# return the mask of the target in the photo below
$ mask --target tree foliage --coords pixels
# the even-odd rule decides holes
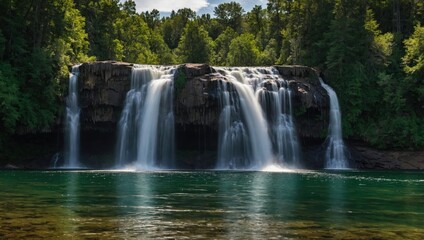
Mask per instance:
[[[171,15],[163,20],[162,29],[163,37],[166,43],[171,50],[177,48],[181,38],[183,34],[184,28],[186,27],[187,23],[192,21],[196,18],[196,13],[190,9],[186,8],[178,10],[177,12],[172,11]]]
[[[404,66],[404,70],[407,75],[406,81],[408,81],[411,86],[411,91],[413,95],[410,98],[413,104],[417,106],[420,111],[420,113],[424,113],[424,28],[419,24],[415,26],[414,34],[404,41],[405,45],[405,56],[402,58]]]
[[[184,29],[184,32],[179,43],[177,51],[181,58],[181,62],[202,63],[209,63],[211,59],[212,55],[213,41],[208,35],[207,31],[195,21],[188,23]]]
[[[50,126],[55,120],[62,108],[60,99],[63,95],[63,88],[62,81],[68,77],[68,66],[78,62],[94,59],[88,56],[89,44],[85,30],[85,19],[76,8],[73,0],[56,0],[54,1],[0,1],[0,8],[2,12],[0,18],[0,103],[1,107],[0,114],[0,126],[1,132],[0,141],[6,139],[7,135],[19,132],[26,132],[39,131]]]
[[[258,64],[258,60],[260,53],[253,35],[248,33],[244,33],[231,41],[229,48],[227,64],[233,66],[253,66]]]
[[[225,29],[228,27],[232,28],[235,31],[240,33],[242,30],[241,25],[242,27],[242,16],[244,12],[243,8],[242,7],[239,3],[235,2],[231,2],[227,3],[223,3],[214,8],[214,13],[217,19],[221,26]]]
[[[227,59],[230,46],[231,41],[237,37],[238,35],[233,29],[228,27],[223,33],[219,35],[215,42],[214,49],[215,47],[215,53],[213,61],[214,64],[223,66],[227,65]]]

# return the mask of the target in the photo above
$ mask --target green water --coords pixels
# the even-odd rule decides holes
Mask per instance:
[[[285,173],[247,172],[162,172],[150,173],[128,172],[70,171],[0,171],[0,239],[42,238],[47,239],[161,239],[165,238],[176,239],[324,239],[424,239],[424,172],[307,172]]]

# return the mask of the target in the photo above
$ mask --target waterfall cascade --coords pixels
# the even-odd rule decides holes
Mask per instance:
[[[133,164],[139,169],[170,168],[174,167],[175,138],[174,128],[173,99],[172,80],[175,67],[165,67],[137,65],[132,69],[131,84],[131,88],[127,94],[122,114],[118,126],[118,139],[117,146],[116,167],[121,168],[126,165]]]
[[[216,101],[217,95],[220,106],[218,124],[218,147],[216,169],[253,170],[271,169],[275,167],[300,167],[300,150],[293,116],[292,103],[292,91],[287,80],[280,75],[277,69],[270,67],[238,67],[236,68],[215,68],[211,71],[218,79],[213,86],[217,87],[209,101]],[[131,82],[131,88],[127,93],[118,126],[118,136],[116,150],[116,168],[135,167],[142,170],[159,169],[175,169],[175,125],[173,107],[174,94],[173,89],[173,77],[176,66],[160,66],[134,65],[132,69]],[[66,149],[64,157],[64,168],[79,168],[79,131],[80,109],[78,105],[78,82],[79,66],[74,66],[69,79],[69,95],[66,102],[66,131],[65,135]],[[327,91],[330,98],[330,117],[328,135],[326,142],[328,146],[326,153],[326,168],[339,169],[348,167],[342,135],[340,110],[336,94],[333,89],[320,79],[321,85]],[[184,102],[185,95],[177,96],[178,101]],[[197,91],[208,91],[208,85],[200,85],[204,88]],[[59,161],[55,158],[54,165]]]
[[[329,85],[325,84],[320,77],[320,82],[322,87],[327,91],[330,99],[330,114],[328,136],[326,142],[328,144],[326,152],[326,162],[325,167],[329,169],[343,169],[348,168],[345,151],[345,147],[342,136],[341,112],[340,111],[339,104],[337,96],[335,92]]]
[[[65,153],[64,166],[62,167],[69,168],[77,168],[81,167],[79,161],[79,140],[80,109],[78,103],[78,85],[79,65],[72,67],[69,79],[69,92],[68,96],[66,100],[66,107],[65,146]]]
[[[220,97],[222,110],[219,122],[219,136],[217,169],[262,169],[272,164],[276,164],[280,166],[298,165],[299,153],[297,139],[291,113],[291,93],[287,82],[272,68],[217,68],[230,82],[220,84]]]
[[[292,105],[292,92],[287,81],[282,78],[275,69],[268,69],[261,70],[268,74],[273,80],[261,81],[258,84],[256,92],[260,103],[268,121],[270,136],[272,141],[275,154],[278,162],[295,167],[299,167],[300,161],[299,146],[293,118]],[[260,77],[256,79],[261,79]]]

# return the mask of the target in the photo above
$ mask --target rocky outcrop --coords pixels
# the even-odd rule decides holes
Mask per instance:
[[[103,62],[94,62],[82,64],[79,68],[79,101],[81,109],[81,121],[82,130],[114,131],[122,109],[122,107],[126,94],[130,87],[130,83],[131,71],[133,64],[120,62],[105,61]]]
[[[224,73],[205,64],[184,64],[179,67],[174,77],[175,94],[174,109],[176,127],[177,149],[194,149],[198,150],[197,157],[208,151],[217,149],[218,135],[218,123],[221,110],[219,95],[219,83],[227,84],[227,89],[232,89],[231,85]],[[297,131],[304,145],[317,140],[311,141],[310,138],[319,139],[318,142],[322,143],[326,135],[328,123],[328,113],[329,101],[327,93],[321,86],[319,82],[317,73],[311,68],[303,66],[274,66],[279,72],[288,82],[293,94],[293,107],[296,119]],[[265,89],[272,86],[264,84]],[[269,82],[274,81],[270,75]],[[203,157],[201,162],[205,162]]]
[[[278,70],[279,74],[286,78],[292,79],[296,79],[306,78],[310,79],[310,82],[314,82],[319,85],[318,75],[316,71],[310,67],[298,65],[277,65],[273,67]]]
[[[355,160],[356,168],[363,169],[393,169],[416,170],[424,170],[424,151],[387,151],[379,150],[362,145],[351,145],[350,149],[352,156]]]
[[[184,64],[179,67],[174,77],[174,94],[175,92],[174,106],[176,138],[177,149],[185,151],[192,151],[191,154],[184,154],[180,156],[179,162],[184,162],[186,168],[204,168],[203,164],[206,162],[204,153],[210,151],[216,151],[218,139],[218,120],[220,112],[220,108],[217,96],[217,82],[225,80],[219,75],[215,74],[210,66],[205,64]],[[202,160],[195,161],[198,158],[202,158]]]
[[[81,120],[83,129],[108,131],[108,127],[113,129],[119,119],[126,94],[130,87],[131,68],[134,64],[119,62],[106,61],[100,62],[85,63],[80,66],[79,85],[80,93]],[[216,130],[219,114],[217,92],[218,81],[228,81],[224,76],[215,72],[213,68],[206,64],[185,64],[179,66],[174,78],[175,96],[174,107],[176,124],[183,128],[197,127],[201,126]],[[301,66],[274,66],[287,81],[294,94],[293,103],[299,134],[303,137],[322,137],[327,127],[327,120],[328,98],[325,90],[320,87],[317,74],[312,68]]]
[[[207,64],[185,64],[179,66],[174,76],[174,109],[176,128],[177,144],[192,148],[201,145],[203,149],[209,149],[216,148],[218,124],[220,109],[218,95],[218,83],[229,81],[226,77]],[[134,65],[129,63],[107,61],[101,62],[84,63],[80,66],[79,87],[82,131],[116,132],[116,126],[122,109],[126,94],[130,87],[131,70]],[[293,106],[299,137],[304,138],[313,138],[322,139],[326,132],[328,123],[328,100],[327,93],[320,86],[317,73],[311,68],[303,66],[274,66],[288,82],[293,94]]]
[[[320,85],[318,73],[312,68],[304,66],[293,65],[293,66],[284,65],[282,66],[274,66],[285,79],[289,81],[289,84],[294,94],[292,101],[297,128],[297,132],[301,138],[310,138],[321,139],[325,137],[327,132],[328,121],[329,98],[326,91]]]
[[[216,96],[217,86],[217,82],[223,80],[221,76],[213,73],[211,67],[205,64],[184,64],[179,67],[174,77],[175,92],[174,111],[176,124],[183,127],[190,125],[196,125],[209,126],[215,128],[217,123],[217,119],[219,114],[218,103]]]
[[[219,95],[219,90],[220,83],[227,84],[228,90],[233,88],[225,74],[206,64],[184,64],[177,67],[174,77],[174,109],[177,151],[182,158],[178,162],[184,162],[183,167],[203,168],[210,165],[210,159],[216,159],[216,153],[218,138],[218,125],[221,109]],[[112,140],[116,138],[117,125],[127,93],[130,88],[131,70],[134,64],[118,62],[107,61],[101,62],[84,63],[80,66],[79,85],[79,95],[81,111],[81,151],[88,152],[97,147],[89,145],[95,142],[94,136],[100,135],[109,141],[102,141],[98,149],[109,149],[110,154],[113,154],[114,144]],[[328,123],[328,96],[324,89],[320,86],[317,73],[311,68],[303,66],[274,66],[288,82],[293,94],[293,106],[298,134],[304,145],[310,143],[310,139],[317,139],[321,143],[326,135]],[[272,76],[268,81],[273,81]]]

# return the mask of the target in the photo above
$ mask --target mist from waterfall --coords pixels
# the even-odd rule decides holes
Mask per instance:
[[[122,168],[132,164],[138,169],[148,170],[160,168],[167,169],[174,168],[175,142],[173,103],[173,74],[176,67],[166,67],[137,65],[132,69],[131,82],[131,88],[127,93],[122,113],[118,125],[118,139],[116,153],[116,168]]]
[[[286,81],[272,68],[215,68],[227,78],[228,82],[220,82],[219,87],[221,110],[219,122],[218,153],[217,169],[259,170],[273,164],[280,166],[297,166],[299,159],[299,149],[291,112],[291,92]]]
[[[69,77],[69,84],[68,95],[66,99],[66,103],[65,136],[65,141],[64,168],[77,168],[81,167],[79,160],[80,148],[80,108],[78,104],[78,84],[79,66],[81,65],[72,66],[72,70]]]
[[[330,101],[330,110],[329,119],[328,136],[326,142],[327,146],[326,153],[326,159],[325,168],[330,169],[344,169],[348,168],[348,165],[346,157],[345,148],[344,142],[342,136],[342,130],[341,113],[337,96],[334,90],[328,85],[320,78],[321,85],[328,93]]]

